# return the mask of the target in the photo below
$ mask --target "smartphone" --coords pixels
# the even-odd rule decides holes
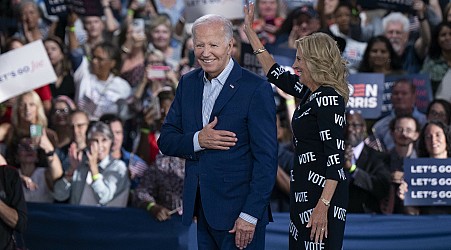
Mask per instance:
[[[170,70],[170,68],[169,66],[153,65],[147,68],[147,75],[148,79],[158,80],[162,80],[166,79],[166,72]]]
[[[133,19],[132,24],[133,29],[133,33],[140,35],[145,35],[144,30],[145,32],[145,24],[144,19],[140,18],[135,18],[137,19]]]
[[[31,125],[30,126],[30,137],[37,137],[42,136],[42,125],[37,124],[33,124]]]

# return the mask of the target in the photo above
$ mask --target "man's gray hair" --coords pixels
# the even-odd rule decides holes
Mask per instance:
[[[400,23],[404,26],[403,27],[404,32],[409,32],[409,27],[410,25],[409,20],[406,16],[399,12],[393,12],[382,19],[382,24],[384,33],[389,23]]]
[[[195,31],[198,26],[205,24],[217,23],[221,23],[223,25],[226,41],[230,41],[233,37],[233,25],[230,20],[220,15],[214,14],[209,14],[201,17],[196,20],[193,24],[192,28],[193,40],[195,40],[196,36],[196,35]]]

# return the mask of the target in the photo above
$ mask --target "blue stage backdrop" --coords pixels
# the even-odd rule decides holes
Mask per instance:
[[[181,218],[177,216],[166,222],[156,222],[146,211],[130,208],[78,207],[60,204],[42,204],[28,203],[29,220],[28,229],[23,238],[29,250],[44,249],[48,250],[57,249],[93,249],[128,249],[193,250],[197,249],[196,240],[196,229],[194,223],[191,227],[181,226]],[[368,215],[348,214],[344,242],[344,250],[355,250],[406,249],[451,249],[451,215],[434,216],[374,215]],[[289,216],[285,213],[275,213],[274,218],[275,222],[268,225],[266,239],[266,250],[281,250],[288,249],[288,234]]]

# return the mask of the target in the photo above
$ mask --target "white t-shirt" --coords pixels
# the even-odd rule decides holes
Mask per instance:
[[[76,94],[75,99],[79,108],[88,113],[90,120],[98,120],[103,114],[110,113],[118,114],[118,106],[116,102],[121,99],[126,99],[130,97],[132,93],[132,89],[127,81],[111,74],[106,81],[99,80],[96,75],[90,73],[89,68],[89,64],[85,56],[81,64],[74,73],[74,79],[76,90]]]

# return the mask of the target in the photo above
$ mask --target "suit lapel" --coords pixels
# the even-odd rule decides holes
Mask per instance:
[[[194,89],[194,114],[197,126],[200,131],[203,127],[202,116],[202,109],[203,91],[204,85],[203,80],[204,72],[205,71],[201,70],[198,76],[198,80],[195,84]]]
[[[213,109],[210,116],[210,120],[209,122],[213,121],[214,117],[217,116],[225,105],[236,92],[240,86],[240,84],[237,80],[242,77],[242,70],[240,66],[239,66],[237,62],[235,62],[233,68],[222,89],[214,104]]]

